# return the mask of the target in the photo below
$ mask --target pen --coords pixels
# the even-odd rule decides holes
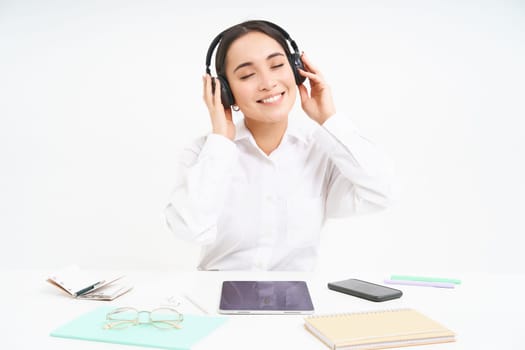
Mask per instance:
[[[430,282],[420,281],[400,280],[386,279],[383,283],[392,284],[403,285],[424,286],[428,287],[449,288],[455,288],[455,284],[451,283],[443,282]]]
[[[190,297],[186,294],[183,294],[183,295],[188,301],[202,312],[205,314],[209,314],[207,310],[202,307],[197,303]]]
[[[101,281],[95,283],[78,291],[75,293],[75,297],[77,297],[81,295],[85,294],[90,291],[97,287],[105,282],[105,280],[101,280]]]
[[[458,279],[445,278],[431,277],[416,276],[400,275],[392,275],[390,280],[403,280],[412,281],[433,282],[440,282],[444,283],[461,284],[461,281]]]

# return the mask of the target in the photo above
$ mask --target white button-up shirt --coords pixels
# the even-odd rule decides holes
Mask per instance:
[[[342,115],[333,115],[322,126],[316,123],[294,124],[292,118],[279,146],[268,156],[258,146],[243,121],[237,122],[234,142],[216,133],[201,138],[183,151],[174,191],[166,210],[167,223],[178,237],[203,245],[198,268],[204,270],[312,270],[317,259],[321,228],[328,217],[341,217],[385,207],[390,197],[389,169],[383,155],[373,143],[360,135],[350,120]]]

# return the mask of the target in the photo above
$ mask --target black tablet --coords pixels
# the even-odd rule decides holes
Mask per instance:
[[[306,282],[302,281],[224,281],[222,285],[219,313],[228,314],[309,314],[313,313],[314,309],[308,288]]]

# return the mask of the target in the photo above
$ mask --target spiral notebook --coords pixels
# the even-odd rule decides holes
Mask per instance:
[[[456,340],[455,333],[424,315],[412,309],[395,309],[390,310],[310,316],[305,318],[305,327],[331,349],[380,349],[396,347],[452,342]]]

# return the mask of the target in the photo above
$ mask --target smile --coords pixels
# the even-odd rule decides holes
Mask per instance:
[[[263,99],[256,101],[259,103],[268,104],[276,102],[281,99],[284,94],[284,92],[277,94]]]

